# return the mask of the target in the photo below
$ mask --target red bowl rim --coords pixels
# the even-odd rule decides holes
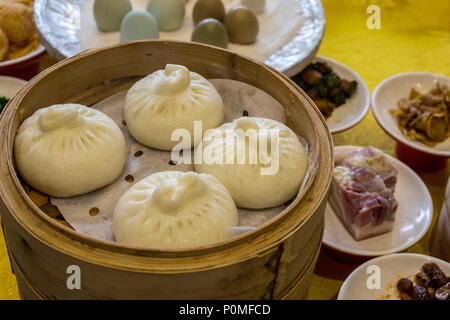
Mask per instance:
[[[30,53],[24,56],[11,60],[0,62],[0,70],[5,69],[11,67],[18,67],[19,65],[37,58],[45,53],[45,48],[40,42],[39,45],[37,49]]]

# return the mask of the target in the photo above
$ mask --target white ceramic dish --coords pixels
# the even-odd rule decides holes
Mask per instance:
[[[229,49],[262,61],[288,76],[293,76],[302,70],[315,56],[323,36],[325,24],[325,16],[321,0],[267,0],[265,14],[257,16],[260,21],[260,38],[256,45],[242,46],[231,44]],[[40,37],[50,54],[59,60],[67,58],[87,49],[82,43],[86,42],[104,46],[116,44],[119,40],[118,32],[110,34],[98,32],[93,19],[92,12],[89,8],[94,0],[35,0],[35,18]],[[186,5],[186,16],[183,27],[177,31],[161,33],[160,38],[168,40],[190,41],[193,26],[192,17],[192,9],[196,0],[189,0]],[[240,0],[222,0],[228,9],[240,4]],[[144,8],[147,0],[132,0],[135,9]],[[279,25],[296,24],[295,28],[291,30],[279,30]],[[263,59],[254,49],[258,44],[266,53]],[[283,15],[279,13],[278,6],[285,8]],[[276,40],[288,36],[282,44]],[[284,15],[288,15],[287,20]]]
[[[443,270],[446,275],[450,275],[450,264],[442,260],[429,256],[417,254],[403,253],[399,254],[393,254],[376,258],[368,261],[357,268],[347,278],[341,288],[337,300],[398,300],[398,292],[396,288],[396,284],[399,279],[405,277],[409,278],[413,277],[420,271],[423,264],[430,262],[434,262]],[[380,284],[379,289],[375,288],[370,289],[367,284],[369,277],[376,275],[373,270],[379,270],[380,280]],[[371,286],[376,283],[369,280]]]
[[[348,80],[353,80],[357,81],[358,85],[356,93],[351,98],[347,100],[345,104],[340,106],[333,112],[332,116],[327,119],[328,126],[332,134],[338,133],[350,129],[362,121],[369,111],[370,105],[370,92],[364,80],[357,73],[347,66],[339,62],[329,58],[323,57],[316,57],[314,62],[325,62],[342,78]]]
[[[394,196],[398,203],[398,207],[393,231],[375,237],[360,241],[355,241],[348,231],[345,228],[328,203],[325,213],[325,226],[324,243],[328,246],[336,250],[349,254],[361,256],[378,256],[402,251],[407,249],[412,246],[422,238],[429,228],[433,217],[433,204],[429,191],[418,175],[406,165],[400,161],[386,154],[388,160],[393,167],[398,170],[398,179],[395,191]],[[334,147],[336,153],[356,150],[361,147],[347,146]]]
[[[14,65],[18,65],[27,61],[35,58],[43,54],[45,50],[45,47],[41,44],[39,44],[38,48],[32,52],[26,55],[16,59],[4,61],[0,62],[0,70],[3,68],[10,67]]]
[[[12,99],[15,95],[27,82],[24,80],[12,77],[4,76],[0,76],[0,96],[5,97],[9,99]]]
[[[410,91],[413,87],[421,92],[425,93],[429,91],[437,80],[439,83],[450,85],[450,78],[442,75],[422,72],[409,72],[396,75],[386,79],[379,84],[374,91],[372,97],[372,108],[374,116],[381,127],[392,137],[401,143],[406,145],[412,148],[432,155],[450,157],[450,138],[439,144],[433,147],[427,146],[419,142],[407,139],[402,133],[398,127],[396,117],[390,114],[389,110],[397,108],[397,103],[399,99],[409,96]]]

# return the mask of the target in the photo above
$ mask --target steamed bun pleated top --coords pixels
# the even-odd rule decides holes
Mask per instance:
[[[199,74],[189,71],[185,66],[168,64],[164,70],[159,70],[137,82],[127,93],[124,111],[124,115],[129,131],[136,140],[147,146],[162,150],[170,150],[179,145],[178,141],[172,141],[172,133],[178,129],[185,129],[193,139],[182,148],[189,148],[201,141],[201,136],[194,138],[194,121],[201,121],[202,131],[219,126],[224,117],[223,102],[215,87],[207,80]]]
[[[54,197],[70,197],[86,193],[102,187],[111,183],[122,173],[126,158],[126,146],[124,137],[121,131],[114,121],[100,111],[77,104],[65,104],[63,105],[56,105],[38,110],[21,124],[16,137],[14,149],[16,163],[18,170],[27,183],[36,189]]]
[[[159,249],[177,249],[214,244],[225,239],[231,227],[236,226],[238,222],[238,213],[232,197],[224,186],[213,176],[191,172],[169,171],[154,173],[138,182],[123,194],[116,205],[113,216],[113,229],[115,237],[118,242],[130,245]]]
[[[307,153],[294,132],[285,125],[277,121],[269,119],[252,117],[244,117],[235,120],[231,123],[224,124],[215,131],[208,132],[199,146],[195,155],[195,168],[197,172],[210,174],[214,176],[227,187],[238,207],[253,209],[260,209],[278,206],[293,198],[298,192],[306,174],[308,163]]]

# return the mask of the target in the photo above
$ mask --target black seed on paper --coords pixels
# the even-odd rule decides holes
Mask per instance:
[[[100,210],[96,207],[94,207],[89,210],[89,215],[93,217],[99,214]]]

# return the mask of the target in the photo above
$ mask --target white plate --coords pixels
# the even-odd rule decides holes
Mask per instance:
[[[404,136],[398,127],[397,122],[397,118],[389,113],[389,110],[396,109],[398,100],[409,96],[410,91],[413,87],[421,92],[425,93],[430,90],[437,80],[442,84],[450,85],[450,78],[442,75],[422,72],[410,72],[396,75],[385,80],[380,83],[373,92],[372,101],[372,107],[373,113],[377,121],[384,130],[392,137],[402,143],[414,149],[430,154],[439,156],[450,157],[450,138],[432,147],[426,145],[416,141],[411,141]]]
[[[9,99],[12,99],[16,94],[27,82],[24,80],[17,78],[5,76],[0,76],[0,96],[5,97]]]
[[[375,237],[359,241],[354,240],[350,234],[345,228],[340,220],[334,212],[331,206],[327,204],[325,215],[325,226],[324,243],[328,246],[339,251],[350,254],[361,256],[376,256],[403,251],[412,246],[422,238],[429,228],[433,217],[433,204],[429,191],[418,175],[406,165],[400,161],[386,154],[389,163],[398,171],[398,179],[395,191],[394,196],[398,203],[398,207],[394,227],[392,231]],[[347,146],[335,147],[335,152],[347,152],[359,149],[361,147]]]
[[[32,59],[44,53],[45,49],[45,47],[41,44],[39,44],[37,49],[30,53],[26,55],[19,58],[14,59],[0,62],[0,68],[5,67],[10,67],[8,66],[19,64],[31,59]]]
[[[365,82],[360,75],[347,66],[339,62],[329,58],[317,56],[314,60],[314,62],[326,62],[333,70],[337,74],[343,79],[352,81],[355,80],[358,84],[357,90],[353,96],[349,99],[347,99],[346,103],[336,108],[332,115],[327,120],[327,124],[332,134],[338,133],[350,129],[364,119],[368,112],[370,107],[370,92]]]
[[[390,299],[398,299],[398,292],[396,288],[397,281],[401,278],[405,277],[410,279],[420,272],[423,265],[428,262],[435,262],[444,272],[448,277],[450,274],[450,264],[442,260],[429,256],[417,254],[402,253],[400,254],[395,254],[379,257],[368,261],[357,268],[347,278],[341,288],[338,296],[338,300],[366,300],[389,299],[385,296],[390,295]],[[378,269],[380,277],[380,285],[379,289],[369,289],[367,284],[368,278],[374,275],[373,269]],[[375,268],[371,269],[370,266],[376,266]]]
[[[266,11],[263,15],[257,15],[260,22],[260,38],[256,45],[240,46],[231,43],[229,49],[235,52],[246,55],[264,62],[279,71],[284,73],[288,76],[293,76],[302,70],[314,57],[317,51],[324,33],[325,19],[323,7],[320,0],[267,0]],[[35,0],[35,18],[40,37],[50,54],[60,60],[73,56],[84,50],[88,49],[81,43],[91,43],[104,46],[115,44],[119,42],[119,33],[102,33],[97,30],[91,9],[83,11],[83,7],[88,8],[92,5],[93,0]],[[193,28],[192,15],[192,9],[196,0],[190,0],[187,4],[186,17],[182,29],[169,33],[161,33],[161,39],[170,40],[190,41]],[[148,0],[132,0],[135,9],[144,8]],[[240,4],[240,0],[222,0],[228,9]],[[288,24],[292,26],[292,30],[285,30],[279,29]],[[259,46],[266,54],[262,55],[254,49]],[[278,10],[285,8],[282,14]],[[279,39],[283,39],[282,44]]]

